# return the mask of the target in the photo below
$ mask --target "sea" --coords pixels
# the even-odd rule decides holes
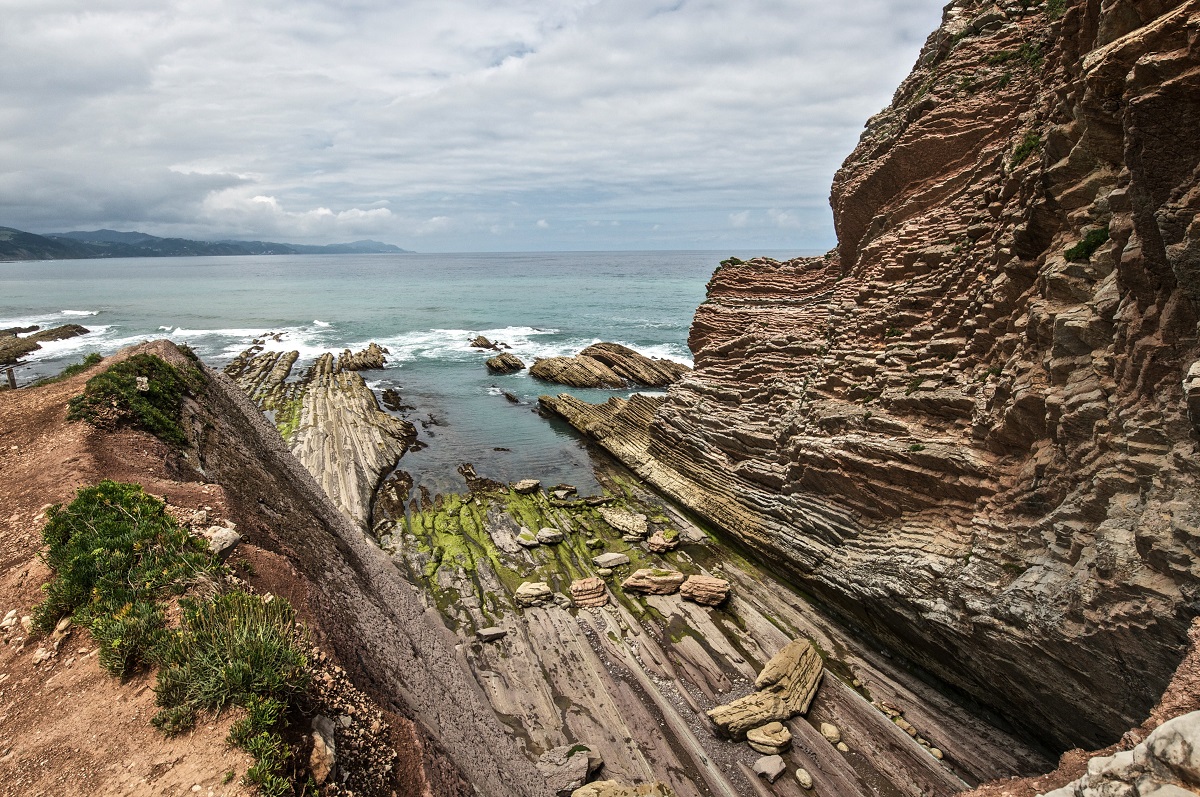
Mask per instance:
[[[270,350],[299,350],[298,371],[325,351],[359,350],[373,341],[389,349],[387,367],[362,374],[377,394],[394,387],[411,408],[399,414],[414,424],[425,447],[406,454],[399,465],[433,493],[462,491],[458,465],[471,462],[480,475],[503,481],[537,477],[547,484],[568,483],[588,492],[596,488],[590,452],[570,426],[536,412],[538,395],[567,392],[596,403],[631,391],[575,390],[537,380],[524,371],[511,375],[490,375],[483,362],[495,353],[470,347],[477,334],[504,344],[529,365],[538,357],[572,355],[596,341],[618,342],[649,356],[692,363],[686,339],[693,314],[705,297],[705,283],[728,252],[698,251],[611,252],[322,255],[105,259],[0,263],[0,328],[80,323],[90,334],[44,345],[15,371],[20,385],[51,375],[93,351],[106,355],[137,342],[160,338],[188,344],[208,364],[219,369],[258,339]],[[782,260],[812,252],[755,252]]]

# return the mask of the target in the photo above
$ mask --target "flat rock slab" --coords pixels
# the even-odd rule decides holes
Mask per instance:
[[[768,782],[773,783],[786,771],[786,766],[784,761],[780,755],[769,755],[758,759],[753,766],[754,773],[768,781]]]
[[[661,569],[643,568],[637,570],[622,583],[622,588],[628,591],[650,594],[664,595],[671,594],[679,590],[681,584],[685,581],[686,577],[682,572]]]
[[[693,575],[687,578],[681,586],[680,593],[683,598],[703,605],[714,606],[720,605],[728,598],[730,586],[729,582],[723,579],[709,576]]]
[[[610,552],[599,555],[593,558],[593,562],[596,567],[610,569],[629,564],[630,560],[628,556],[624,554]]]
[[[597,511],[608,525],[621,534],[644,539],[649,532],[646,515],[609,507],[597,507]]]
[[[483,642],[492,642],[504,638],[508,633],[507,629],[493,626],[477,630],[476,635],[477,639]]]
[[[562,542],[565,536],[561,530],[550,528],[541,528],[536,535],[536,540],[542,544],[556,544]]]

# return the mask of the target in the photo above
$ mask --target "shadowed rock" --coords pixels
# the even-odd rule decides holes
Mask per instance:
[[[517,356],[508,352],[504,352],[485,361],[485,364],[489,371],[502,374],[513,373],[521,370],[526,367],[525,363]]]

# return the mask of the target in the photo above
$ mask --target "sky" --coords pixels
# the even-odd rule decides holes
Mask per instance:
[[[323,244],[369,238],[424,252],[643,249],[719,249],[747,256],[759,250],[825,250],[835,242],[827,196],[832,175],[854,146],[866,120],[886,105],[942,14],[939,0],[0,0],[0,225],[42,233],[107,228],[207,240],[234,238]]]

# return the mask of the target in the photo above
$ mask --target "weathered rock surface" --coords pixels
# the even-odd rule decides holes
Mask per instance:
[[[337,371],[351,371],[381,369],[386,363],[385,355],[389,353],[387,349],[378,345],[377,343],[371,342],[366,349],[356,353],[346,348],[337,361]]]
[[[683,598],[703,605],[718,606],[728,598],[730,587],[729,582],[723,579],[709,576],[697,575],[690,575],[683,583],[680,588],[680,593]]]
[[[675,571],[653,568],[642,568],[637,570],[622,583],[622,588],[627,591],[655,595],[664,595],[676,593],[686,578],[685,574]]]
[[[579,744],[560,746],[547,751],[540,756],[536,762],[536,767],[545,777],[550,790],[561,797],[566,797],[584,785],[589,777],[597,771],[603,764],[601,757],[592,752],[587,746]]]
[[[1200,456],[1183,384],[1199,356],[1200,230],[1197,226],[1200,94],[1194,2],[1067,2],[1062,10],[955,0],[887,109],[874,116],[834,182],[832,200],[839,247],[822,259],[730,261],[715,273],[690,331],[696,369],[661,398],[639,396],[595,406],[564,397],[543,401],[657,487],[790,570],[798,584],[899,654],[972,695],[1048,745],[1099,747],[1140,721],[1178,663],[1200,573]]]
[[[333,720],[326,716],[318,715],[312,719],[313,743],[309,761],[309,765],[312,775],[318,786],[324,785],[333,773],[337,763],[336,757],[335,725]]]
[[[497,641],[505,637],[508,633],[507,629],[502,628],[495,626],[490,626],[476,630],[476,638],[483,642],[490,642]]]
[[[86,334],[91,331],[80,325],[68,324],[46,330],[37,331],[38,327],[22,328],[13,328],[0,330],[0,366],[7,366],[15,364],[22,357],[40,348],[40,342],[63,340]],[[26,331],[28,334],[20,335]]]
[[[343,367],[344,362],[356,369],[382,367],[382,348],[374,344],[356,354],[347,352],[335,363],[332,353],[322,354],[299,380],[287,381],[299,352],[263,352],[256,346],[242,353],[224,369],[262,410],[273,413],[275,425],[292,451],[319,483],[342,512],[365,529],[369,523],[374,489],[416,439],[415,427],[381,410],[376,397],[360,375]]]
[[[535,479],[524,479],[516,482],[512,483],[511,488],[519,494],[531,494],[537,492],[541,487],[540,481]]]
[[[573,792],[571,797],[672,797],[672,791],[661,783],[648,783],[631,786],[612,780],[606,780],[588,784]]]
[[[681,543],[678,534],[675,530],[658,530],[647,540],[646,545],[647,550],[653,553],[664,553],[675,549]]]
[[[525,608],[547,604],[553,599],[554,593],[545,582],[523,582],[514,593],[514,600],[517,606]]]
[[[771,783],[773,783],[781,777],[786,770],[786,765],[782,757],[778,755],[769,755],[758,759],[753,766],[753,770],[755,774]]]
[[[782,650],[769,660],[755,681],[756,692],[707,712],[708,717],[722,734],[734,739],[744,738],[749,730],[777,721],[785,721],[808,710],[820,684],[823,664],[816,650],[808,640],[791,641]]]
[[[504,352],[496,356],[488,359],[485,364],[489,371],[502,374],[513,373],[521,370],[526,367],[525,363],[517,356],[508,352]]]
[[[539,543],[547,545],[551,545],[559,543],[563,541],[565,535],[561,530],[552,528],[542,528],[537,533],[536,538]]]
[[[609,552],[593,557],[593,562],[596,567],[610,569],[629,564],[630,560],[628,556],[621,553]]]
[[[756,751],[765,755],[778,755],[784,752],[791,746],[792,734],[782,723],[776,721],[748,730],[746,736],[746,740],[749,746]]]
[[[1113,755],[1094,758],[1089,761],[1086,775],[1069,785],[1047,793],[1045,797],[1150,797],[1180,797],[1195,794],[1200,787],[1200,712],[1193,712],[1168,721],[1152,732],[1146,740],[1133,748]]]
[[[686,365],[668,360],[648,358],[633,350],[615,343],[599,343],[588,347],[575,357],[551,357],[537,360],[530,369],[530,375],[543,380],[578,388],[622,388],[631,385],[658,387],[669,385],[690,370]]]
[[[606,585],[602,578],[592,576],[572,581],[570,588],[572,599],[575,606],[582,608],[593,608],[607,605],[609,601]]]
[[[597,508],[597,512],[609,526],[622,534],[640,538],[644,538],[649,532],[646,515],[639,513],[635,513],[615,508],[601,506]]]

